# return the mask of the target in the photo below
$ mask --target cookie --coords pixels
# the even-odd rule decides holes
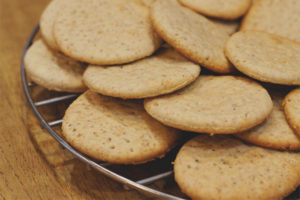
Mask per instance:
[[[82,77],[85,67],[83,64],[73,60],[69,58],[58,52],[56,52],[47,47],[45,43],[41,40],[36,40],[28,50],[25,56],[24,61],[25,65],[26,73],[34,82],[50,90],[60,91],[67,92],[81,92],[86,90],[86,87],[83,82]]]
[[[104,95],[128,99],[129,98],[143,98],[156,96],[172,92],[181,88],[189,84],[197,78],[200,72],[200,67],[185,58],[173,50],[171,49],[165,49],[150,57],[128,64],[108,67],[96,66],[89,66],[84,74],[84,81],[89,88],[94,91]]]
[[[154,27],[157,32],[165,41],[179,52],[196,63],[198,63],[211,70],[220,73],[226,73],[231,72],[235,69],[233,67],[226,58],[223,51],[227,40],[230,36],[227,28],[224,28],[224,25],[219,25],[209,20],[203,16],[189,9],[182,6],[175,0],[164,0],[162,1],[156,1],[151,8],[151,19]]]
[[[274,107],[272,112],[269,118],[265,120],[262,124],[259,125],[254,128],[242,133],[234,135],[239,138],[250,143],[264,147],[267,147],[275,149],[286,150],[296,150],[300,149],[300,138],[290,127],[285,117],[283,109],[281,105],[284,97],[284,93],[276,92],[270,90],[272,98]]]
[[[114,0],[73,0],[71,4],[66,7],[56,18],[54,28],[54,36],[61,51],[72,58],[89,63],[94,64],[104,65],[121,64],[133,61],[150,55],[161,45],[161,40],[154,31],[151,24],[149,14],[149,9],[145,6],[134,1]]]
[[[241,30],[256,30],[270,33],[278,35],[295,41],[300,42],[300,11],[299,13],[300,7],[300,0],[259,0],[253,5],[244,19],[241,26]]]
[[[53,28],[54,30],[54,22],[56,18],[56,17],[61,11],[65,9],[66,6],[72,2],[71,0],[52,0],[43,12],[40,19],[40,28],[41,34],[44,40],[47,44],[50,47],[55,50],[58,50],[58,47],[56,41],[54,37]]]
[[[236,19],[244,15],[247,11],[251,5],[251,0],[222,0],[224,1],[216,0],[179,0],[179,2],[185,6],[194,10],[204,15],[217,18],[226,19],[233,20],[231,19]]]
[[[240,132],[251,128],[261,123],[268,117],[272,110],[272,101],[267,91],[262,86],[255,82],[246,78],[231,76],[201,76],[189,86],[172,94],[145,100],[144,105],[147,112],[156,119],[169,126],[184,130],[202,133],[219,134],[230,134]]]
[[[207,136],[201,135],[192,139],[181,148],[176,158],[174,166],[175,179],[182,191],[193,199],[231,200],[234,199],[282,199],[290,193],[295,190],[300,183],[299,168],[299,154],[265,149],[260,147],[246,145],[238,140],[223,136]]]
[[[294,42],[278,36],[262,32],[250,31],[236,32],[228,41],[225,49],[225,53],[229,59],[239,71],[253,78],[261,81],[287,85],[300,85],[300,70],[299,66],[300,60],[300,45]]]
[[[146,162],[161,157],[174,146],[179,138],[179,134],[177,130],[165,126],[152,118],[145,112],[141,101],[127,101],[99,95],[89,90],[77,98],[70,106],[67,110],[63,119],[62,129],[64,137],[73,147],[86,154],[96,159],[112,163],[121,164],[134,164]]]
[[[300,135],[300,115],[299,117],[300,109],[300,89],[298,88],[290,92],[285,98],[283,104],[285,115],[290,126]]]

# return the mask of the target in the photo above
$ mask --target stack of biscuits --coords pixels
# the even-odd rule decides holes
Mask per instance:
[[[297,87],[300,83],[300,0],[103,0],[52,0],[41,16],[40,25],[42,38],[36,40],[26,53],[25,60],[26,73],[34,82],[50,90],[82,93],[67,109],[62,123],[63,136],[74,148],[95,159],[117,164],[140,164],[162,157],[175,146],[183,143],[183,135],[193,135],[192,139],[181,146],[174,162],[175,179],[181,190],[193,199],[281,199],[293,192],[300,183],[300,91]]]

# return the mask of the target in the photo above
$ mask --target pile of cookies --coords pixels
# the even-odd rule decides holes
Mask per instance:
[[[200,133],[182,146],[174,162],[175,179],[182,191],[193,199],[281,199],[295,190],[300,183],[300,139],[300,89],[294,88],[300,84],[300,0],[294,0],[149,0],[52,0],[41,16],[40,24],[42,38],[35,41],[25,55],[25,66],[28,76],[36,83],[50,90],[69,92],[84,92],[68,108],[63,119],[62,129],[64,138],[75,148],[93,158],[115,164],[138,164],[162,157],[174,147],[182,142],[182,136],[193,132]]]

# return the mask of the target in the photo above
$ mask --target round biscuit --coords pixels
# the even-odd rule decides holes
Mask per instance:
[[[82,77],[85,67],[83,64],[73,60],[60,53],[50,49],[42,40],[36,40],[32,45],[27,51],[24,59],[26,74],[36,83],[48,89],[63,92],[81,92],[86,90],[86,87],[83,82]]]
[[[254,30],[266,32],[288,38],[288,39],[300,42],[300,11],[299,13],[300,7],[300,0],[259,0],[253,5],[247,14],[242,21],[241,30]]]
[[[185,58],[173,50],[171,49],[164,49],[152,56],[129,64],[123,65],[106,67],[98,66],[89,66],[85,72],[83,78],[86,85],[93,91],[109,96],[118,97],[126,99],[131,98],[143,98],[156,96],[172,92],[181,88],[189,84],[197,78],[200,72],[200,67]]]
[[[300,85],[300,69],[299,65],[300,61],[300,45],[294,42],[278,36],[262,32],[252,31],[242,31],[234,34],[227,42],[225,50],[225,54],[238,70],[247,75],[257,80],[279,84],[288,85]]]
[[[179,131],[165,126],[152,118],[145,112],[141,101],[128,101],[100,95],[89,90],[74,101],[67,110],[63,119],[62,129],[64,138],[75,148],[84,153],[96,159],[112,163],[121,164],[134,164],[146,162],[161,157],[173,147],[175,146],[179,138]]]
[[[54,36],[61,51],[72,58],[92,64],[106,65],[121,64],[137,60],[150,55],[160,46],[161,40],[154,31],[150,22],[149,9],[145,6],[132,0],[125,1],[123,0],[73,0],[72,4],[68,5],[63,12],[60,12],[55,21],[54,28]]]
[[[54,28],[54,24],[56,17],[68,4],[72,3],[72,0],[52,0],[43,12],[40,19],[40,31],[42,36],[44,40],[47,44],[50,47],[55,50],[57,50],[59,49],[55,39],[53,30]]]
[[[220,73],[228,73],[234,71],[233,67],[226,58],[223,51],[227,40],[230,36],[228,29],[224,25],[220,25],[189,9],[182,6],[175,0],[165,0],[161,1],[156,1],[151,8],[151,20],[156,31],[165,41],[179,52],[196,63],[198,63],[211,70]]]
[[[234,135],[239,138],[250,143],[264,147],[267,147],[275,149],[284,150],[300,150],[300,138],[290,127],[285,117],[283,109],[281,105],[284,97],[284,93],[282,92],[274,91],[270,90],[273,103],[274,107],[272,112],[270,116],[261,124],[245,132]]]
[[[251,128],[262,122],[268,117],[272,110],[272,101],[267,91],[262,86],[255,82],[246,78],[231,76],[201,76],[189,86],[172,94],[145,100],[144,105],[147,112],[156,119],[169,126],[184,130],[202,133],[217,134],[230,134],[240,132]]]
[[[201,135],[192,139],[181,148],[176,158],[174,166],[174,171],[175,179],[182,191],[193,199],[229,200],[238,199],[282,199],[295,190],[300,183],[299,168],[300,161],[299,157],[299,153],[284,152],[280,151],[266,149],[259,147],[247,145],[238,140],[223,136],[207,136]]]

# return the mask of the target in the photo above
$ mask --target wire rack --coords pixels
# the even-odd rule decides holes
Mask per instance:
[[[42,112],[40,112],[38,108],[42,106],[48,106],[53,104],[69,102],[75,99],[79,94],[63,93],[57,93],[60,95],[51,98],[40,100],[35,102],[32,97],[30,90],[30,88],[37,86],[33,83],[27,81],[26,74],[24,67],[24,56],[39,31],[39,25],[37,25],[32,32],[24,48],[21,63],[21,73],[22,83],[25,95],[31,108],[43,127],[65,148],[73,154],[73,155],[94,168],[98,171],[115,180],[125,185],[125,188],[133,188],[149,196],[160,199],[177,200],[183,200],[188,198],[185,195],[181,193],[178,187],[176,186],[176,192],[164,189],[157,189],[149,186],[152,184],[162,180],[169,179],[176,185],[173,178],[173,172],[171,162],[174,158],[176,154],[176,150],[167,154],[165,158],[159,160],[153,161],[146,165],[133,165],[122,166],[118,168],[114,168],[114,164],[96,161],[81,153],[76,150],[65,141],[58,133],[54,131],[53,127],[61,125],[63,119],[58,119],[51,121],[45,120]],[[150,176],[140,178],[136,177],[133,178],[121,172],[127,171],[129,167],[131,171],[135,172],[135,167],[140,168],[137,170],[147,172],[150,168],[154,168],[158,166],[164,169],[154,170]],[[300,200],[300,187],[298,187],[296,191],[285,199],[288,200]],[[150,163],[156,163],[153,165]]]
[[[24,48],[22,56],[21,65],[21,73],[22,83],[25,95],[31,108],[43,127],[65,148],[82,161],[88,164],[97,170],[111,178],[125,185],[135,189],[152,197],[162,199],[166,199],[183,200],[184,198],[161,191],[157,189],[151,188],[149,185],[157,181],[171,177],[172,177],[173,173],[171,161],[167,162],[169,166],[162,172],[152,175],[148,177],[144,177],[140,179],[134,178],[134,179],[126,177],[117,172],[112,170],[113,164],[96,161],[81,153],[76,150],[65,141],[58,133],[54,131],[53,127],[61,125],[63,119],[57,119],[53,121],[46,121],[44,117],[43,118],[43,113],[39,111],[38,107],[45,106],[56,103],[62,103],[69,100],[74,100],[79,94],[63,94],[59,96],[34,102],[30,90],[33,87],[37,86],[33,83],[27,81],[26,74],[24,67],[24,56],[26,52],[32,43],[37,34],[39,30],[39,25],[37,25],[32,32]],[[121,166],[125,172],[127,166]],[[166,162],[163,164],[166,165]],[[143,170],[147,170],[146,168]]]

